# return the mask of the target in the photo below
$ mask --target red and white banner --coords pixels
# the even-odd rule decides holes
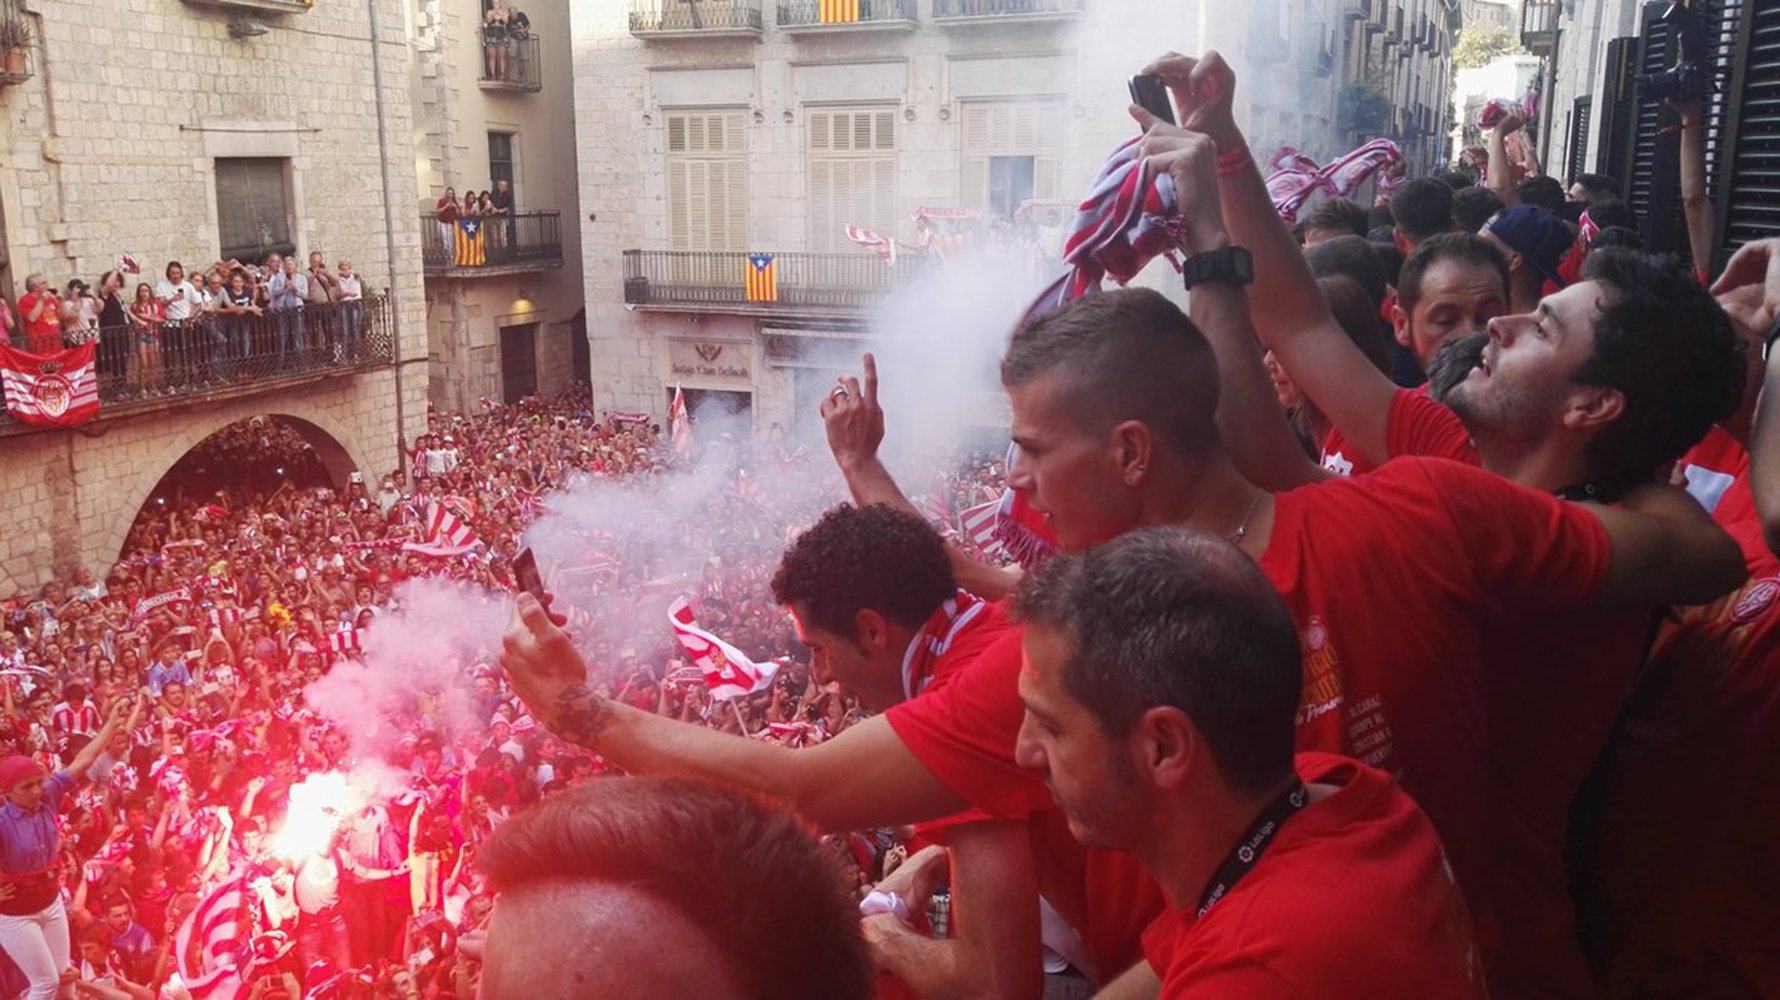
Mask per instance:
[[[193,513],[192,520],[201,523],[219,523],[225,521],[229,515],[229,511],[224,507],[218,504],[209,504],[201,507]]]
[[[3,385],[5,407],[19,422],[40,426],[73,426],[93,419],[99,412],[98,386],[95,369],[96,343],[88,343],[50,354],[32,354],[0,343],[0,381]]]
[[[896,241],[892,238],[884,236],[874,231],[854,226],[846,226],[845,230],[847,238],[862,249],[870,251],[878,255],[885,264],[894,266],[898,251]]]
[[[195,1000],[221,1000],[238,996],[243,991],[243,978],[251,961],[251,951],[245,946],[251,941],[254,921],[246,876],[238,871],[211,891],[187,917],[178,931],[175,946],[175,957],[179,978]]]
[[[189,603],[192,599],[192,593],[189,587],[183,586],[150,596],[139,601],[133,611],[132,618],[139,621],[161,607],[178,603]]]
[[[961,532],[979,549],[986,554],[995,555],[1001,547],[995,536],[996,519],[1001,503],[1000,498],[968,509],[960,515]]]
[[[780,665],[774,661],[758,665],[735,647],[699,627],[686,598],[675,599],[669,609],[668,616],[676,637],[690,659],[701,671],[713,697],[724,699],[752,694],[765,689],[771,682]]]
[[[344,653],[361,649],[361,630],[354,628],[339,631],[327,637],[327,645],[332,652],[339,653]]]
[[[446,557],[466,555],[482,544],[475,532],[453,511],[442,503],[433,503],[428,506],[425,518],[426,529],[424,542],[403,544],[403,550],[425,555]]]
[[[687,408],[685,403],[682,389],[676,385],[675,393],[671,403],[668,416],[670,428],[670,435],[673,451],[677,458],[686,459],[691,455],[691,430]]]

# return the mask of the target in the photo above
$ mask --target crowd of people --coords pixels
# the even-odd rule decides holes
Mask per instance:
[[[827,460],[789,442],[710,438],[689,451],[634,415],[596,413],[584,392],[430,418],[404,469],[334,489],[292,434],[250,421],[208,443],[204,467],[281,456],[272,480],[188,477],[142,513],[117,564],[13,597],[0,638],[7,752],[0,771],[0,944],[32,995],[150,996],[204,967],[225,924],[250,996],[1080,997],[1757,997],[1780,993],[1772,838],[1780,750],[1779,423],[1758,403],[1780,321],[1780,239],[1745,246],[1708,287],[1711,235],[1689,210],[1694,269],[1638,252],[1605,180],[1580,178],[1572,199],[1504,154],[1513,119],[1493,134],[1486,179],[1418,178],[1373,211],[1329,201],[1295,234],[1281,221],[1232,111],[1236,79],[1220,58],[1167,56],[1148,68],[1170,85],[1183,128],[1138,115],[1147,162],[1172,179],[1170,239],[1192,254],[1190,315],[1153,290],[1108,290],[1027,318],[1012,335],[1000,371],[1012,411],[1010,460],[952,455],[928,470],[938,489],[906,491],[878,457],[887,432],[874,363],[836,383],[820,412],[848,505],[816,488]],[[305,699],[407,614],[434,577],[513,617],[378,719],[374,740]],[[398,778],[301,845],[303,804],[376,756]],[[776,674],[731,699],[738,663],[677,641],[660,614],[674,592],[690,596],[698,624]],[[1016,570],[956,518],[1004,491],[996,527],[1046,536]],[[548,564],[547,594],[522,583],[512,567],[528,541]]]
[[[96,286],[74,277],[59,291],[41,272],[29,275],[15,309],[0,297],[0,330],[16,349],[42,355],[94,343],[100,396],[108,400],[149,397],[222,385],[288,369],[292,362],[348,364],[366,357],[368,332],[364,278],[343,258],[330,269],[322,252],[312,251],[305,269],[297,257],[271,252],[261,266],[230,259],[190,272],[178,261],[168,262],[159,281],[149,282],[123,266],[102,273]]]

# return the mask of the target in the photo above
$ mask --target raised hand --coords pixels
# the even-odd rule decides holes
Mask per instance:
[[[1156,171],[1168,171],[1173,180],[1177,202],[1177,213],[1185,225],[1186,250],[1195,253],[1228,246],[1229,240],[1223,214],[1217,174],[1218,147],[1209,136],[1166,124],[1142,108],[1133,106],[1130,113],[1147,131],[1138,150]]]
[[[1210,137],[1221,150],[1228,151],[1241,145],[1241,135],[1234,118],[1233,106],[1236,78],[1232,69],[1218,52],[1210,50],[1198,59],[1170,51],[1152,62],[1141,72],[1160,76],[1170,88],[1184,128]]]
[[[874,355],[868,353],[863,356],[863,383],[853,377],[843,377],[821,404],[820,410],[831,452],[843,470],[875,459],[885,434],[884,413],[878,401],[878,377]]]
[[[587,687],[587,665],[560,627],[561,621],[528,593],[518,594],[513,619],[503,640],[502,665],[514,689],[538,720],[563,739],[592,749],[610,713],[610,705]]]

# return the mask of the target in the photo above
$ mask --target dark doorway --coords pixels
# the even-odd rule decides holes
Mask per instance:
[[[538,324],[532,323],[515,326],[501,327],[500,334],[502,389],[504,402],[512,404],[527,396],[535,395],[537,387],[536,348]]]
[[[688,412],[695,422],[718,422],[734,427],[747,427],[751,422],[752,392],[695,389],[684,389],[685,402]],[[669,388],[666,393],[670,408],[675,389]]]
[[[588,339],[585,308],[578,311],[571,320],[570,325],[573,376],[576,381],[587,386],[592,386],[592,377],[590,347]]]

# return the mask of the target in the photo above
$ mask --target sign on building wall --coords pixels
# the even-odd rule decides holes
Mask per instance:
[[[744,386],[752,385],[751,344],[732,342],[708,341],[668,340],[670,376],[674,380],[687,379],[734,383]]]

